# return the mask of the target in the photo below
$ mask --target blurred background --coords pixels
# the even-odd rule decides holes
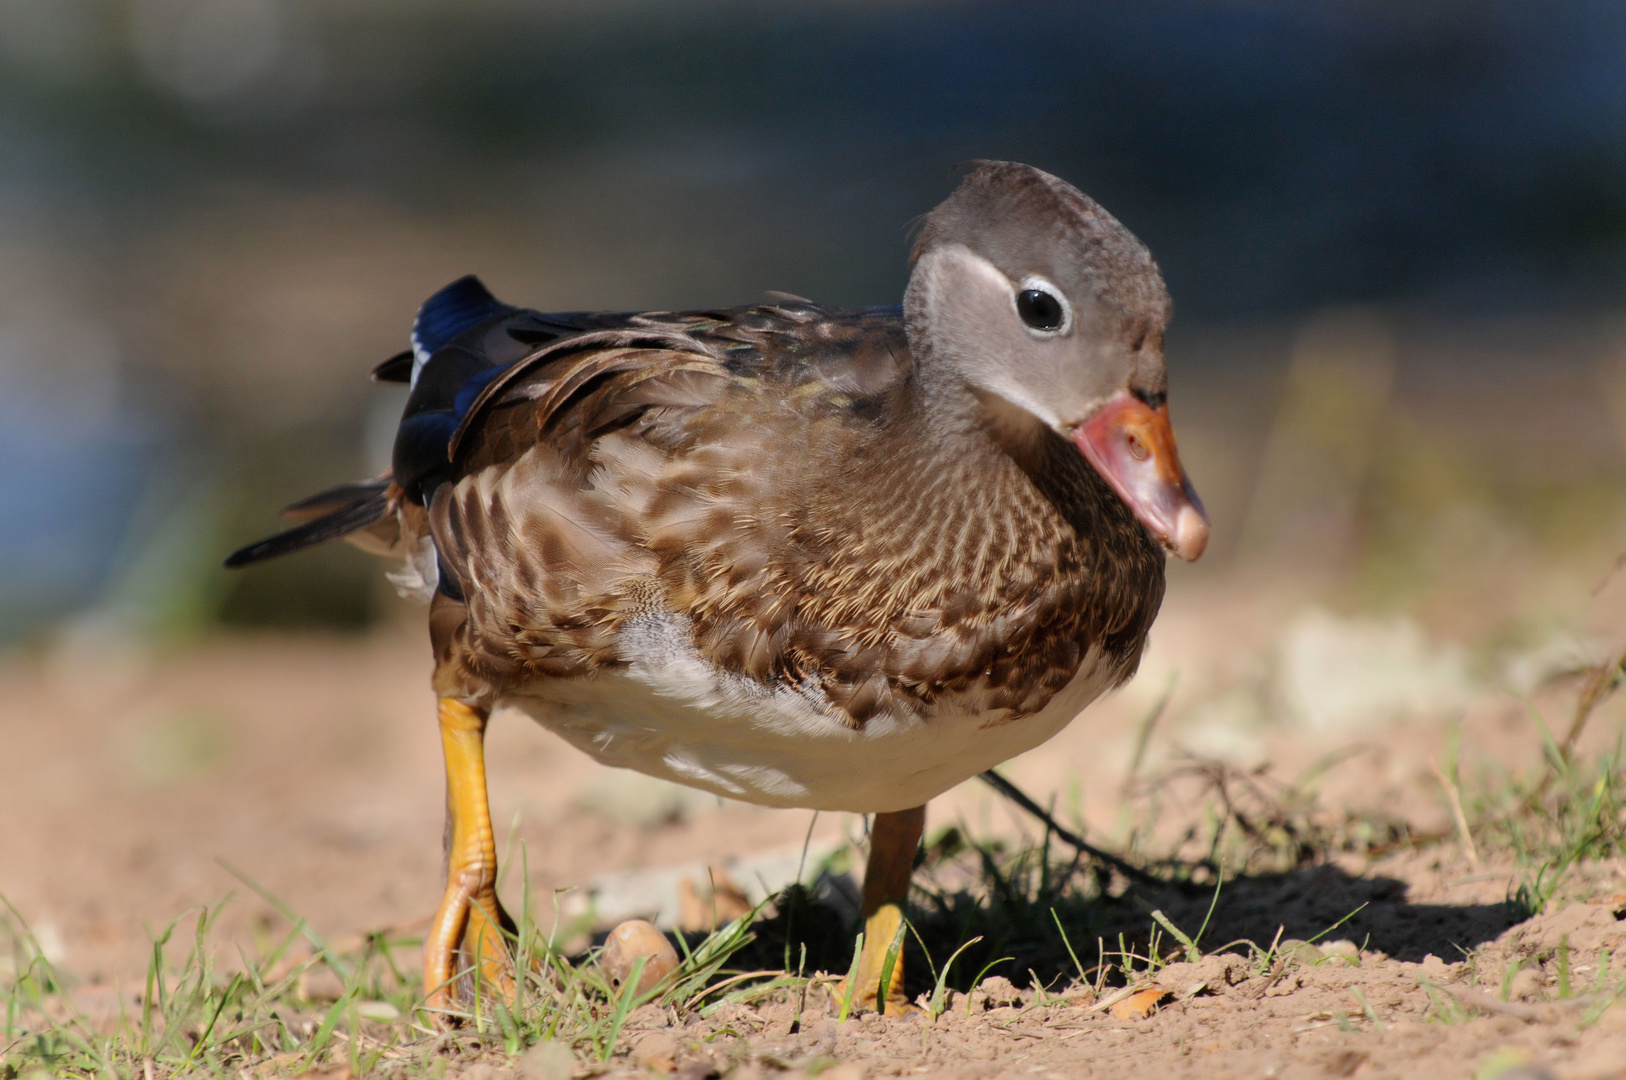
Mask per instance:
[[[1216,520],[1212,554],[1192,575],[1298,572],[1334,601],[1463,609],[1508,558],[1596,560],[1626,539],[1626,320],[1626,10],[1613,3],[1155,2],[1136,4],[926,2],[695,3],[349,0],[0,0],[0,639],[25,646],[70,632],[181,639],[220,624],[364,627],[394,610],[377,566],[346,548],[227,576],[219,556],[276,526],[275,509],[298,495],[381,469],[402,395],[367,382],[368,367],[403,346],[416,303],[454,276],[477,271],[504,299],[549,310],[749,304],[771,288],[852,306],[897,302],[906,278],[907,225],[952,189],[954,164],[977,156],[1027,160],[1075,182],[1128,224],[1160,258],[1177,306],[1170,343],[1175,417],[1189,467]]]

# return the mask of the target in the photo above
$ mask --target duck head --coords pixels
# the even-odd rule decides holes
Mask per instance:
[[[983,162],[968,175],[956,191],[926,217],[914,249],[914,267],[903,306],[912,349],[939,395],[970,401],[976,417],[1010,447],[1033,441],[1047,429],[1074,445],[1164,548],[1181,559],[1195,560],[1206,547],[1209,527],[1205,512],[1180,463],[1167,409],[1167,375],[1162,346],[1171,303],[1156,263],[1144,245],[1106,211],[1071,185],[1040,170],[1017,163]]]

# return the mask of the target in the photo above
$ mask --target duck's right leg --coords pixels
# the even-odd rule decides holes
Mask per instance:
[[[875,814],[870,831],[871,844],[862,892],[861,916],[864,923],[864,945],[858,960],[856,1003],[874,1009],[878,999],[886,954],[902,928],[915,857],[925,824],[925,805],[907,810]],[[885,1009],[886,1015],[901,1015],[913,1009],[904,997],[903,960],[901,946],[887,988]]]
[[[456,1003],[455,984],[464,973],[477,969],[484,985],[507,1000],[514,995],[513,967],[504,933],[513,934],[513,922],[501,906],[496,893],[497,857],[487,795],[483,747],[488,711],[445,695],[439,698],[439,723],[446,769],[446,841],[447,863],[445,894],[425,943],[424,987],[428,1009],[451,1009]]]

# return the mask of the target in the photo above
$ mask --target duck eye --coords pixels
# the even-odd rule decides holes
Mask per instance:
[[[1067,310],[1061,298],[1048,288],[1031,285],[1018,292],[1016,299],[1017,312],[1025,325],[1034,330],[1049,333],[1064,330],[1067,320]]]

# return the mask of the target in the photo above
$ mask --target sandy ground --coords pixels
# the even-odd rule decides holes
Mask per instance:
[[[227,868],[252,878],[327,936],[422,920],[439,901],[442,784],[421,633],[401,628],[361,637],[225,637],[167,654],[81,643],[12,656],[0,666],[0,887],[56,961],[94,986],[136,987],[150,954],[150,934],[184,911],[233,895],[219,933],[250,948],[287,922]],[[1518,873],[1505,859],[1475,865],[1451,842],[1368,858],[1348,856],[1303,871],[1228,886],[1208,940],[1307,938],[1368,902],[1335,936],[1356,947],[1258,971],[1234,956],[1164,969],[1157,984],[1171,995],[1147,1018],[1132,1018],[1091,993],[1039,1006],[1032,990],[959,998],[944,1017],[834,1022],[818,991],[794,1036],[789,1003],[727,1009],[693,1026],[650,1006],[633,1017],[638,1049],[614,1067],[773,1076],[842,1064],[850,1075],[1077,1076],[1142,1071],[1151,1076],[1526,1076],[1626,1076],[1626,1009],[1586,995],[1608,951],[1626,948],[1626,866],[1594,866],[1540,917],[1520,924],[1506,901]],[[1287,779],[1336,753],[1318,788],[1321,806],[1403,823],[1415,836],[1450,835],[1451,818],[1428,763],[1459,755],[1464,770],[1534,766],[1540,738],[1524,698],[1504,687],[1562,669],[1568,648],[1619,640],[1620,583],[1576,608],[1561,639],[1468,659],[1423,628],[1309,614],[1300,599],[1241,581],[1176,581],[1141,677],[1041,749],[1008,765],[1007,775],[1111,846],[1160,799],[1159,835],[1199,819],[1204,807],[1174,784],[1124,790],[1140,722],[1173,682],[1175,690],[1138,769],[1142,778],[1164,776],[1193,751]],[[570,886],[676,880],[733,858],[749,868],[796,856],[810,832],[817,850],[862,831],[856,820],[729,804],[600,767],[517,716],[503,715],[490,736],[490,780],[501,849],[525,843],[535,892]],[[932,803],[929,831],[957,821],[978,836],[1033,834],[1032,823],[975,781]],[[1611,746],[1626,726],[1626,710],[1613,701],[1594,717],[1582,749]],[[1575,685],[1558,680],[1530,699],[1559,728]],[[1344,697],[1292,705],[1293,672],[1343,689]],[[1150,896],[1183,926],[1200,923],[1206,899]],[[1554,1002],[1559,943],[1566,942],[1574,1000]],[[1405,700],[1372,696],[1359,674],[1369,668],[1383,684],[1412,686]],[[1354,668],[1315,652],[1318,633]]]

